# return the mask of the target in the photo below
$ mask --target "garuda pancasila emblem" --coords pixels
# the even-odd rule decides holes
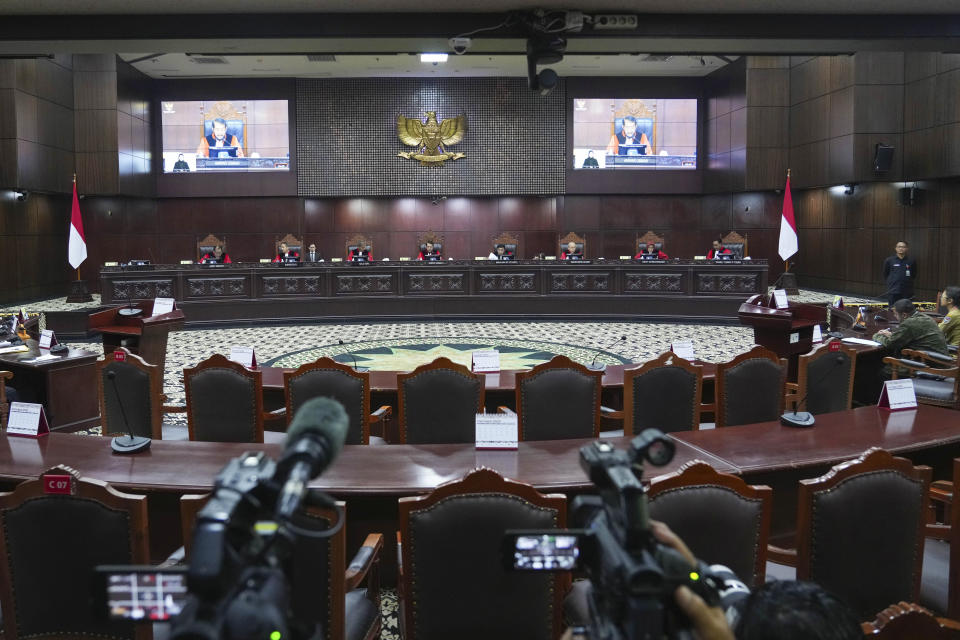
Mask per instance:
[[[428,111],[426,122],[400,115],[397,116],[397,130],[399,138],[406,145],[416,147],[416,151],[398,153],[398,157],[419,160],[422,166],[442,166],[446,160],[455,160],[465,157],[465,153],[451,153],[445,149],[462,141],[467,130],[467,119],[464,114],[438,122],[435,111]]]

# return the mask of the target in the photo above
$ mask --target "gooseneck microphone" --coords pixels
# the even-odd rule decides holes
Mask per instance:
[[[121,453],[134,453],[148,449],[151,444],[151,439],[146,437],[134,436],[130,428],[120,394],[116,382],[116,371],[107,371],[105,375],[110,382],[113,389],[118,404],[125,429],[127,435],[114,437],[111,442],[111,447],[114,452]]]
[[[346,353],[348,355],[353,359],[354,365],[354,370],[358,372],[365,372],[369,371],[369,367],[362,367],[358,365],[356,358],[352,351]],[[345,342],[341,339],[338,339],[338,345],[343,346]]]
[[[306,494],[308,482],[322,473],[336,458],[344,446],[349,425],[349,419],[342,405],[332,398],[320,397],[309,400],[300,407],[289,427],[284,452],[277,464],[277,469],[274,476],[283,486],[276,503],[276,518],[281,521],[290,519],[298,509]]]
[[[813,426],[815,423],[815,417],[809,412],[798,412],[797,408],[799,404],[803,404],[807,399],[812,388],[820,384],[835,371],[837,367],[842,366],[845,362],[844,356],[836,355],[833,366],[828,368],[818,379],[812,386],[808,382],[805,394],[799,402],[793,401],[793,412],[785,412],[780,418],[781,425],[786,426],[800,428]]]
[[[597,357],[599,356],[602,351],[605,351],[611,348],[619,342],[626,341],[626,335],[623,335],[618,338],[601,349],[597,350],[593,359],[588,366],[589,369],[594,370],[603,370],[607,367],[605,363],[596,364]]]

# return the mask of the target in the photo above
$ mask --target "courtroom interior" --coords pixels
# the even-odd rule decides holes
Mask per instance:
[[[7,0],[0,4],[0,637],[262,638],[675,638],[888,638],[960,638],[960,454],[960,9],[948,0],[726,0],[582,0],[579,4],[499,0],[463,8],[434,0],[203,0]]]

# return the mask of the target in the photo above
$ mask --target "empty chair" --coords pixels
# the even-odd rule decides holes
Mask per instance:
[[[624,370],[624,425],[625,435],[639,434],[646,428],[656,428],[663,432],[699,429],[702,393],[702,367],[694,365],[669,351],[637,368]]]
[[[908,459],[894,457],[886,451],[874,448],[856,459],[835,466],[826,474],[818,478],[801,481],[799,485],[797,527],[797,579],[816,582],[848,603],[863,621],[893,602],[918,600],[924,544],[924,532],[931,468],[924,466],[915,467]]]
[[[515,394],[520,440],[541,440],[597,437],[599,433],[602,372],[592,370],[564,356],[556,356],[548,362],[538,365],[529,371],[517,373]]]
[[[263,442],[262,384],[261,371],[253,371],[219,354],[215,354],[195,367],[184,369],[184,382],[190,440],[229,442]]]
[[[471,372],[468,368],[441,357],[428,364],[422,365],[409,374],[397,375],[398,397],[399,433],[400,444],[417,444],[472,443],[476,438],[476,414],[484,411],[485,377]]]
[[[383,544],[383,535],[378,533],[367,535],[362,545],[350,562],[346,564],[346,525],[329,537],[297,536],[293,547],[290,579],[291,611],[298,621],[321,625],[325,640],[371,640],[380,636],[380,554]],[[209,495],[184,495],[181,499],[180,508],[186,559],[189,564],[193,529],[200,511],[209,499]],[[314,531],[327,529],[337,522],[336,509],[310,507],[295,517],[296,524],[305,529]],[[346,504],[337,502],[342,510],[342,516],[346,518]]]
[[[756,346],[749,351],[738,355],[729,362],[718,364],[716,374],[716,427],[723,427],[777,420],[783,412],[786,375],[786,363],[773,352],[760,346]]]
[[[665,523],[684,541],[696,557],[710,564],[721,564],[728,567],[751,588],[759,587],[764,583],[772,504],[772,489],[767,486],[750,486],[737,476],[719,473],[703,461],[693,461],[684,465],[678,472],[660,477],[650,485],[648,496],[650,517]]]
[[[797,402],[797,410],[817,414],[827,413],[851,409],[856,361],[856,350],[848,347],[837,341],[831,340],[798,358],[798,384],[787,383],[788,390],[795,391],[792,401]]]
[[[162,438],[162,372],[159,366],[149,364],[137,355],[132,354],[120,346],[96,364],[101,423],[103,436],[129,432],[136,436],[158,439]]]
[[[323,357],[314,362],[305,364],[293,371],[284,372],[284,382],[286,413],[288,424],[302,404],[315,397],[329,397],[338,401],[343,405],[350,420],[346,444],[370,444],[370,426],[372,422],[381,422],[391,415],[391,408],[386,405],[379,407],[376,412],[370,413],[370,386],[369,373],[356,371],[352,368],[327,357]]]
[[[947,572],[943,575],[939,572],[931,572],[923,578],[923,602],[939,611],[945,611],[950,618],[960,618],[960,553],[952,551],[960,548],[960,509],[953,505],[953,499],[960,487],[960,458],[953,458],[952,480],[941,480],[932,482],[930,490],[930,508],[926,533],[927,537],[949,542],[950,549]],[[942,522],[937,524],[934,511],[937,506],[941,507],[943,514]]]
[[[96,565],[148,564],[149,560],[147,496],[122,493],[97,480],[81,477],[75,470],[59,465],[44,473],[39,479],[23,481],[12,492],[0,494],[0,607],[3,613],[3,630],[5,640],[40,637],[98,637],[148,639],[152,637],[151,625],[108,620],[94,611],[88,598]],[[46,493],[47,475],[67,476],[67,494]]]
[[[5,380],[13,378],[13,373],[9,371],[0,371],[0,429],[5,430],[7,425],[7,421],[9,412],[9,403],[6,396]]]
[[[542,495],[531,486],[505,479],[490,469],[477,469],[461,480],[443,484],[426,496],[399,499],[399,515],[401,626],[407,640],[451,639],[523,638],[527,640],[552,640],[560,636],[561,602],[569,582],[569,575],[561,573],[508,571],[504,566],[500,556],[504,531],[508,529],[560,529],[566,525],[566,497],[559,494]]]
[[[960,409],[960,362],[956,355],[947,355],[925,350],[904,349],[901,353],[902,358],[884,357],[883,361],[891,366],[893,379],[900,377],[910,377],[913,381],[916,398],[919,403]]]
[[[960,640],[960,622],[944,618],[938,618],[924,608],[912,603],[902,602],[890,606],[879,613],[874,621],[863,623],[864,637],[879,640]]]

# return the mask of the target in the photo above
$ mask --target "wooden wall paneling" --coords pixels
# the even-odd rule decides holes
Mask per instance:
[[[364,200],[363,207],[363,214],[365,222],[368,228],[377,229],[391,229],[390,225],[391,209],[387,200],[378,198],[372,198]]]
[[[940,233],[938,237],[939,241],[939,260],[935,267],[937,269],[936,288],[941,291],[944,286],[953,285],[960,285],[960,244],[956,240],[956,235],[948,233]]]
[[[339,232],[355,232],[366,231],[363,216],[362,199],[358,198],[349,198],[335,201],[334,206],[334,229]]]
[[[910,252],[917,259],[919,275],[915,285],[917,290],[924,297],[920,299],[932,299],[934,292],[944,284],[940,281],[940,244],[938,230],[927,228],[907,228],[903,234],[910,246]]]
[[[903,127],[903,115],[904,91],[902,83],[895,85],[858,85],[854,87],[854,124],[856,133],[879,133],[900,132]]]
[[[34,95],[37,93],[36,82],[36,60],[30,59],[19,59],[14,61],[15,71],[15,86],[22,91]]]
[[[36,96],[17,89],[14,93],[14,102],[16,125],[16,137],[21,140],[37,142],[37,100]]]
[[[182,260],[196,260],[196,236],[192,234],[170,234],[157,236],[159,247],[157,254],[158,262],[165,264],[177,264]]]
[[[956,179],[940,181],[936,184],[940,190],[939,207],[940,211],[939,226],[947,229],[960,227],[960,182]],[[955,243],[956,238],[953,232],[948,232],[943,235],[952,238]]]
[[[438,201],[435,205],[432,200],[426,199],[417,199],[415,211],[415,231],[421,232],[431,230],[437,230],[443,228],[444,210],[444,201]],[[501,223],[503,220],[503,209],[501,204]],[[518,210],[523,211],[520,208],[522,204],[518,203]],[[367,228],[371,228],[368,224]]]
[[[904,82],[910,83],[923,78],[927,78],[935,75],[938,71],[938,62],[939,54],[935,52],[906,52],[904,55]]]
[[[329,200],[311,198],[304,200],[303,204],[304,210],[304,233],[320,234],[332,231],[334,227],[333,222],[333,202]]]
[[[904,85],[903,130],[908,131],[927,128],[936,125],[937,99],[937,76],[927,76]]]
[[[789,69],[781,68],[753,68],[746,71],[746,98],[748,107],[789,106],[790,102],[790,76]]]
[[[455,197],[447,199],[443,204],[444,229],[448,231],[469,231],[471,228],[472,217],[471,204],[471,199],[464,197]],[[469,244],[461,248],[468,253],[471,248]],[[392,221],[395,215],[391,206],[390,216]],[[403,218],[401,213],[397,217]]]
[[[902,85],[904,81],[904,52],[888,52],[862,51],[854,54],[854,82],[858,85]]]

